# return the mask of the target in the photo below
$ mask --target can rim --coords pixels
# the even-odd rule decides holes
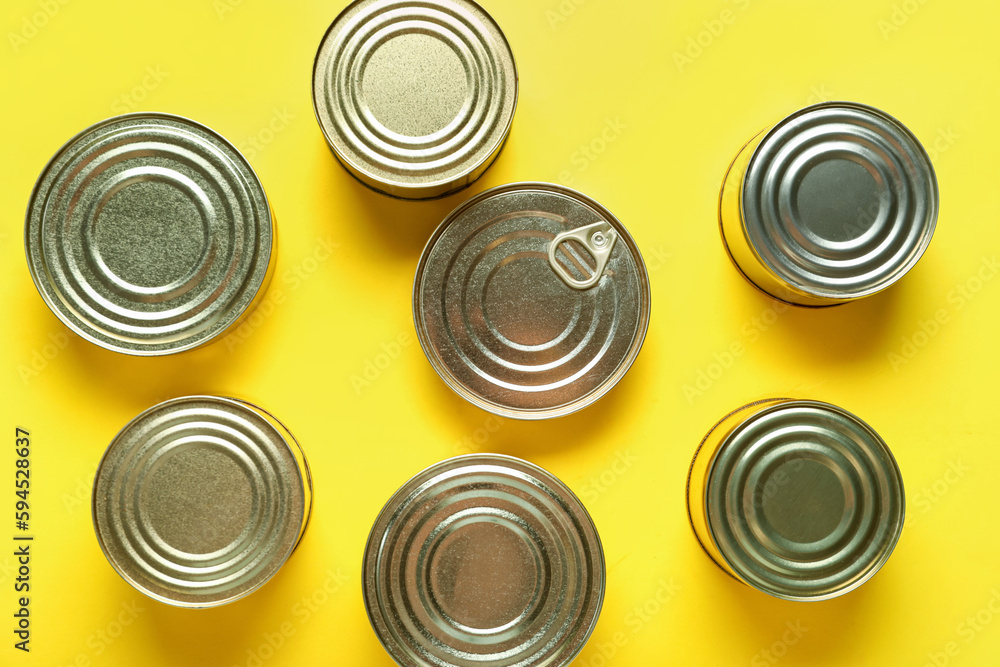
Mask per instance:
[[[497,186],[478,193],[460,204],[439,224],[426,243],[417,266],[414,279],[411,306],[417,337],[425,356],[438,375],[454,392],[477,407],[501,417],[527,421],[563,417],[579,411],[593,404],[617,385],[637,359],[647,335],[651,310],[651,295],[648,271],[638,246],[625,226],[604,206],[592,198],[567,186],[539,181],[522,181]],[[450,225],[469,209],[487,199],[519,190],[536,190],[566,196],[592,208],[613,226],[636,263],[640,302],[637,330],[625,359],[612,374],[588,394],[555,408],[531,410],[511,408],[490,401],[466,388],[454,378],[432,347],[420,311],[422,278],[434,246]]]
[[[573,490],[560,478],[538,465],[524,459],[510,455],[495,453],[473,453],[455,456],[444,459],[425,467],[411,476],[394,490],[380,510],[369,531],[361,564],[363,598],[369,622],[384,650],[395,660],[396,656],[379,631],[373,611],[374,606],[370,601],[368,586],[368,566],[376,540],[376,531],[396,497],[417,478],[436,468],[456,463],[461,464],[467,461],[478,461],[486,464],[493,463],[501,465],[514,464],[522,467],[535,474],[540,473],[545,477],[556,481],[580,511],[594,537],[596,549],[595,565],[601,576],[601,584],[597,593],[593,619],[582,635],[582,640],[577,648],[557,665],[569,665],[582,652],[593,633],[601,614],[607,586],[607,571],[603,545],[596,524],[587,508]]]
[[[898,486],[900,509],[898,518],[891,530],[891,536],[877,558],[870,561],[864,574],[850,584],[820,595],[798,595],[783,593],[772,587],[766,587],[746,581],[741,575],[738,580],[777,599],[805,602],[829,600],[853,591],[868,581],[880,571],[896,548],[904,527],[906,510],[905,489],[900,468],[891,450],[878,433],[865,421],[850,411],[827,402],[805,399],[787,399],[782,402],[763,408],[735,426],[732,432],[723,439],[714,453],[706,471],[706,480],[710,479],[722,452],[732,437],[754,420],[789,407],[811,407],[835,412],[852,420],[870,435],[886,456],[887,466],[886,470]],[[720,545],[711,521],[707,521],[708,534],[720,557],[733,572],[740,573],[741,568],[728,557]],[[727,418],[741,411],[767,401],[757,401],[730,413],[713,427],[713,431]],[[710,485],[706,483],[702,501],[707,506]]]
[[[175,608],[196,609],[207,609],[227,605],[240,600],[254,593],[271,581],[297,550],[310,521],[314,502],[311,470],[304,451],[298,441],[286,426],[269,412],[249,401],[235,397],[206,394],[194,394],[167,399],[147,408],[135,416],[117,431],[99,459],[91,491],[91,523],[98,543],[105,558],[120,578],[139,592],[157,601]],[[279,424],[287,433],[278,433],[294,457],[285,435],[289,436],[302,456],[304,473],[302,477],[303,509],[303,524],[298,537],[292,547],[275,566],[273,573],[255,586],[236,595],[205,603],[180,601],[152,591],[122,570],[112,558],[98,527],[97,510],[97,483],[109,453],[122,434],[147,415],[166,406],[187,401],[202,401],[233,405],[246,409],[259,411]]]
[[[739,208],[742,219],[741,226],[748,246],[756,259],[769,273],[780,281],[789,283],[810,296],[834,300],[833,305],[871,296],[889,288],[911,271],[926,253],[935,234],[939,212],[940,193],[934,166],[923,144],[909,128],[895,117],[876,107],[862,103],[847,101],[828,101],[807,106],[787,115],[765,131],[751,155],[745,172],[740,180]],[[788,123],[804,115],[827,108],[839,108],[859,111],[873,115],[887,122],[911,140],[918,153],[920,160],[926,168],[932,195],[928,202],[927,224],[920,243],[915,249],[912,257],[904,264],[898,265],[890,279],[864,289],[847,292],[830,290],[799,284],[783,274],[762,256],[747,234],[746,216],[743,196],[752,167],[769,139]],[[765,291],[768,296],[776,297]]]
[[[33,284],[48,308],[66,327],[85,340],[107,350],[135,357],[157,357],[186,352],[217,341],[229,332],[229,326],[206,338],[163,350],[135,349],[109,343],[94,336],[66,317],[42,287],[43,282],[32,261],[32,212],[35,207],[43,183],[55,163],[71,145],[94,131],[117,122],[146,118],[177,121],[188,124],[210,135],[221,142],[235,154],[247,169],[263,197],[271,243],[260,247],[267,252],[261,254],[261,261],[270,267],[274,258],[273,248],[275,235],[274,214],[260,177],[249,161],[234,144],[218,132],[204,124],[185,116],[166,112],[155,112],[139,111],[107,117],[82,129],[62,144],[48,160],[33,185],[25,214],[24,241],[25,258]],[[255,298],[267,287],[272,273],[268,270],[253,291]],[[250,300],[231,324],[237,324],[242,316],[250,312],[256,299]]]
[[[317,70],[320,52],[338,22],[347,13],[358,5],[371,0],[352,0],[333,20],[324,32],[313,60],[312,74],[311,97],[314,116],[328,146],[336,159],[355,180],[376,193],[405,201],[428,201],[442,199],[458,193],[471,186],[478,178],[470,181],[441,194],[429,196],[414,196],[410,194],[424,190],[431,190],[466,180],[479,169],[486,166],[480,176],[484,175],[495,163],[506,143],[512,128],[518,105],[520,92],[520,76],[514,51],[505,32],[493,16],[475,0],[459,0],[471,5],[482,13],[496,29],[503,41],[502,43],[511,59],[513,71],[513,99],[510,113],[502,133],[492,145],[484,158],[451,178],[444,178],[431,182],[415,184],[371,177],[375,180],[385,183],[398,190],[409,194],[399,195],[386,192],[366,182],[356,175],[354,171],[364,174],[369,172],[334,149],[334,144],[320,115],[317,100]]]

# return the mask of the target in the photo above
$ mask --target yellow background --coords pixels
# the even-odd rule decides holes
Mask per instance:
[[[527,458],[558,475],[584,499],[602,535],[608,566],[607,595],[598,627],[577,665],[771,665],[888,665],[955,664],[996,665],[1000,653],[1000,596],[1000,522],[997,518],[1000,280],[976,281],[1000,243],[997,157],[1000,153],[1000,6],[969,0],[734,0],[630,3],[595,0],[485,0],[514,47],[521,77],[520,102],[509,145],[487,175],[466,192],[435,203],[402,203],[371,193],[347,175],[330,154],[311,112],[310,81],[314,49],[343,3],[242,0],[165,2],[5,0],[1,13],[0,194],[2,425],[8,436],[0,452],[0,665],[247,666],[282,629],[292,631],[264,665],[390,665],[364,615],[360,578],[362,552],[371,522],[395,488],[426,465],[464,451],[494,451]],[[267,188],[281,231],[269,311],[246,336],[178,357],[140,360],[108,353],[69,334],[38,297],[24,263],[22,219],[32,185],[51,154],[77,131],[120,110],[176,112],[207,124],[243,148]],[[545,423],[500,422],[455,397],[431,370],[412,334],[410,283],[424,242],[450,209],[477,191],[516,180],[550,180],[575,186],[608,206],[632,232],[649,265],[654,309],[646,345],[626,379],[599,403],[577,415]],[[284,420],[306,448],[316,483],[313,518],[298,552],[272,582],[246,600],[207,612],[176,610],[145,599],[117,577],[98,549],[89,514],[90,483],[99,457],[116,431],[137,413],[162,399],[197,392],[235,394],[255,401]],[[928,254],[910,275],[887,293],[837,309],[776,311],[732,269],[720,243],[716,217],[718,190],[730,159],[755,132],[793,110],[823,99],[846,99],[880,107],[905,122],[932,152],[942,193],[939,227]],[[702,554],[689,529],[682,499],[687,466],[700,438],[719,417],[745,402],[770,395],[809,396],[842,405],[871,423],[892,447],[905,477],[910,522],[886,568],[860,590],[830,602],[803,604],[778,601],[731,581]],[[33,650],[29,657],[12,648],[13,430],[28,427],[33,436]],[[945,320],[931,336],[919,332],[941,310]],[[679,67],[674,56],[689,48],[697,57]],[[327,594],[329,572],[344,582]],[[956,289],[981,288],[968,300]],[[900,366],[888,355],[913,356]],[[745,351],[728,360],[734,342]]]

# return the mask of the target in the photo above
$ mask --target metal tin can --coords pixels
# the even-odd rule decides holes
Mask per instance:
[[[287,428],[269,413],[249,403],[230,398],[194,396],[168,400],[141,413],[121,430],[107,449],[97,471],[93,493],[93,518],[98,541],[110,564],[127,582],[149,597],[177,607],[201,608],[214,607],[242,598],[264,585],[283,565],[296,548],[306,528],[312,504],[312,481],[304,453]]]
[[[899,121],[876,109],[858,104],[838,102],[815,105],[799,111],[759,134],[744,147],[729,168],[720,197],[720,225],[724,244],[737,269],[754,285],[772,297],[797,305],[817,307],[836,305],[880,292],[899,280],[922,257],[935,231],[938,209],[938,188],[931,160],[917,139]]]
[[[534,464],[502,455],[468,455],[449,459],[420,472],[399,489],[381,511],[371,531],[363,561],[364,599],[372,626],[389,655],[403,667],[560,667],[569,664],[584,646],[598,619],[605,587],[605,566],[602,548],[594,524],[578,498],[559,480]]]
[[[428,242],[416,272],[413,301],[415,324],[420,344],[433,367],[454,391],[479,407],[504,417],[539,419],[560,416],[579,410],[600,398],[623,377],[639,353],[648,325],[650,310],[649,280],[640,252],[626,229],[608,210],[586,196],[562,186],[540,183],[518,183],[491,189],[465,202],[446,218]]]
[[[313,99],[316,118],[335,156],[352,175],[369,187],[384,194],[405,199],[427,199],[446,196],[478,180],[501,152],[512,124],[518,93],[518,78],[512,51],[501,29],[485,10],[470,0],[355,0],[335,19],[320,44],[313,70]]]
[[[38,292],[55,315],[80,336],[108,350],[142,356],[165,355],[197,347],[219,337],[241,323],[263,293],[274,265],[272,215],[261,183],[247,161],[232,144],[207,127],[182,117],[156,113],[137,113],[111,118],[89,127],[65,144],[44,168],[29,201],[25,229],[27,263]]]
[[[803,601],[829,599],[851,591],[872,577],[886,563],[902,532],[904,517],[904,491],[900,472],[888,447],[873,429],[851,413],[827,403],[789,399],[772,399],[754,402],[731,413],[718,422],[700,443],[689,472],[686,497],[690,521],[699,543],[712,560],[735,579],[778,598]]]

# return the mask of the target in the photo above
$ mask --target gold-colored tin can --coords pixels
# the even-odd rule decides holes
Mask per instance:
[[[938,209],[938,189],[933,167],[924,148],[907,128],[886,113],[860,104],[836,102],[812,106],[794,113],[758,135],[745,145],[728,169],[720,197],[719,218],[724,245],[738,270],[754,285],[772,297],[797,305],[819,307],[841,304],[880,292],[902,278],[921,259],[935,231]]]
[[[264,585],[284,564],[296,548],[306,528],[312,504],[312,482],[304,453],[288,429],[269,412],[237,399],[208,396],[193,396],[169,400],[140,413],[117,434],[104,455],[95,478],[92,502],[95,531],[102,550],[118,574],[139,591],[159,601],[179,607],[202,608],[219,606],[242,598]]]
[[[406,667],[565,667],[579,654],[597,622],[603,600],[606,576],[603,552],[595,526],[579,499],[557,478],[532,463],[502,455],[473,455],[450,458],[417,474],[393,495],[374,522],[363,562],[363,591],[369,618],[380,641],[397,664]]]
[[[25,247],[29,269],[38,291],[53,313],[71,330],[105,349],[140,356],[156,356],[186,351],[216,340],[240,325],[262,297],[274,269],[274,219],[264,189],[248,161],[222,136],[195,121],[169,114],[137,113],[111,118],[91,126],[66,143],[44,169],[32,193],[25,224]]]
[[[419,200],[446,196],[471,184],[489,168],[504,146],[512,124],[518,96],[518,75],[512,51],[500,27],[484,9],[471,0],[356,0],[333,21],[319,47],[313,70],[313,100],[316,117],[332,152],[349,173],[374,190],[398,198]]]
[[[792,600],[824,600],[852,591],[873,576],[886,563],[902,532],[904,516],[904,493],[901,475],[889,448],[870,426],[841,408],[822,402],[790,399],[768,399],[746,405],[721,419],[702,440],[690,467],[686,498],[689,517],[697,539],[710,558],[733,578],[775,597]]]

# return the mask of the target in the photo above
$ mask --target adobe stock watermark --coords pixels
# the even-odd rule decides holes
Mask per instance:
[[[936,162],[941,156],[952,148],[961,137],[951,126],[937,128],[933,142],[923,144],[932,162]]]
[[[961,137],[951,126],[937,128],[934,140],[923,145],[932,163],[937,161],[956,144]],[[857,237],[867,232],[878,219],[882,210],[882,204],[877,201],[867,207],[860,210],[854,220],[845,223],[842,228],[852,236]]]
[[[103,661],[94,662],[120,639],[125,632],[145,610],[136,600],[122,602],[120,609],[113,618],[100,629],[89,635],[86,640],[86,646],[88,650],[79,652],[69,663],[60,663],[59,667],[92,667],[92,665],[107,664]]]
[[[570,168],[562,169],[558,175],[559,182],[568,186],[572,186],[577,176],[585,172],[606,153],[611,145],[618,141],[629,127],[619,116],[606,118],[603,126],[590,141],[579,146],[570,156]]]
[[[881,18],[877,21],[876,25],[884,40],[888,41],[894,34],[899,32],[910,20],[929,0],[904,0],[903,2],[892,5],[891,11],[887,18]]]
[[[603,642],[592,638],[590,644],[595,647],[596,653],[590,659],[582,663],[583,667],[606,667],[611,664],[624,648],[654,620],[681,591],[682,587],[672,578],[659,580],[657,589],[647,600],[629,610],[624,617],[624,625],[625,629],[614,632],[607,641]]]
[[[926,318],[918,321],[916,329],[910,334],[903,337],[900,346],[888,353],[887,358],[893,371],[898,372],[901,368],[910,364],[923,350],[927,348],[946,326],[952,322],[955,315],[966,308],[1000,272],[1000,262],[995,255],[983,257],[978,268],[968,279],[954,287],[946,296],[947,307],[940,308]]]
[[[219,20],[224,21],[228,15],[244,4],[244,0],[214,0],[212,4],[214,10]]]
[[[783,314],[793,306],[773,299],[768,307],[742,324],[740,328],[741,338],[733,341],[725,348],[713,354],[710,362],[696,370],[693,380],[681,386],[684,396],[690,406],[697,399],[703,396],[746,354],[748,347],[758,341],[777,324]]]
[[[5,584],[13,575],[17,573],[17,565],[14,561],[11,556],[6,556],[3,561],[0,561],[0,584]]]
[[[968,616],[956,625],[954,632],[956,638],[948,641],[938,649],[927,653],[927,660],[922,667],[946,667],[952,664],[955,658],[960,656],[964,648],[975,641],[977,637],[989,627],[1000,613],[1000,590],[994,588],[991,592],[991,596],[981,608]]]
[[[46,342],[32,350],[26,362],[18,364],[17,371],[24,386],[28,386],[33,380],[41,375],[69,344],[69,336],[64,330],[48,333]]]
[[[297,116],[285,107],[280,108],[274,107],[271,116],[261,128],[254,134],[245,138],[238,146],[239,150],[245,155],[248,160],[253,160],[272,143],[278,135],[282,133]]]
[[[86,477],[77,477],[73,490],[62,494],[61,500],[68,514],[73,514],[82,508],[90,509],[91,503],[93,475]]]
[[[552,30],[555,30],[568,21],[583,5],[587,4],[588,0],[561,0],[556,6],[548,8],[545,12],[545,17]]]
[[[467,435],[455,442],[452,448],[456,455],[460,455],[478,453],[485,451],[487,445],[491,440],[495,434],[501,430],[505,423],[503,419],[495,415],[489,415],[482,424]]]
[[[810,92],[806,100],[806,105],[809,106],[823,103],[831,101],[834,97],[834,93],[833,93],[827,89],[825,84],[819,84],[821,85],[811,87]]]
[[[961,137],[951,126],[937,128],[933,141],[924,143],[924,147],[932,163],[937,161],[956,144]],[[868,231],[878,218],[881,212],[881,202],[874,202],[869,206],[859,211],[855,220],[847,223],[843,226],[846,231],[855,236],[859,236]]]
[[[672,58],[678,72],[682,73],[704,55],[730,27],[736,24],[739,18],[751,5],[751,0],[723,0],[728,5],[720,10],[716,16],[702,21],[701,29],[687,37],[684,48],[673,52]]]
[[[391,366],[414,341],[414,335],[408,331],[403,331],[393,339],[380,345],[379,350],[374,356],[366,358],[361,371],[350,376],[350,381],[355,394],[359,396],[374,383],[380,379],[385,371]]]
[[[661,245],[651,250],[647,250],[644,255],[644,262],[648,273],[655,273],[667,265],[668,260],[672,259],[674,255],[667,250],[665,246]]]
[[[224,340],[229,352],[233,353],[238,347],[251,338],[270,317],[286,302],[288,297],[314,276],[319,270],[333,255],[335,250],[340,248],[340,244],[334,241],[331,234],[324,237],[317,237],[315,246],[309,254],[282,273],[279,286],[272,284],[263,298],[250,315],[232,332],[225,336]]]
[[[261,635],[256,646],[247,649],[245,660],[235,664],[234,667],[260,667],[273,658],[295,633],[305,625],[341,590],[350,578],[340,570],[326,570],[324,582],[311,593],[293,604],[286,619],[271,632],[266,632]]]
[[[610,462],[597,474],[588,479],[581,492],[585,503],[592,504],[597,502],[601,496],[613,486],[640,460],[634,455],[627,448],[618,451]]]
[[[780,637],[769,646],[756,653],[750,660],[751,667],[767,667],[778,664],[787,656],[792,648],[798,644],[809,630],[800,620],[786,622],[784,630]]]
[[[147,66],[140,82],[117,98],[111,105],[111,111],[116,114],[124,114],[136,110],[147,98],[152,91],[156,90],[169,75],[169,72],[165,72],[159,64],[155,66]]]
[[[911,529],[918,523],[919,518],[927,515],[949,494],[952,489],[964,479],[971,469],[963,463],[961,459],[955,459],[948,462],[947,468],[943,474],[932,482],[923,486],[913,493],[911,488],[907,490],[907,498],[909,507],[904,520],[904,528]]]
[[[16,54],[42,31],[70,0],[39,0],[36,5],[37,10],[23,16],[17,31],[9,31],[7,37],[12,50]]]

